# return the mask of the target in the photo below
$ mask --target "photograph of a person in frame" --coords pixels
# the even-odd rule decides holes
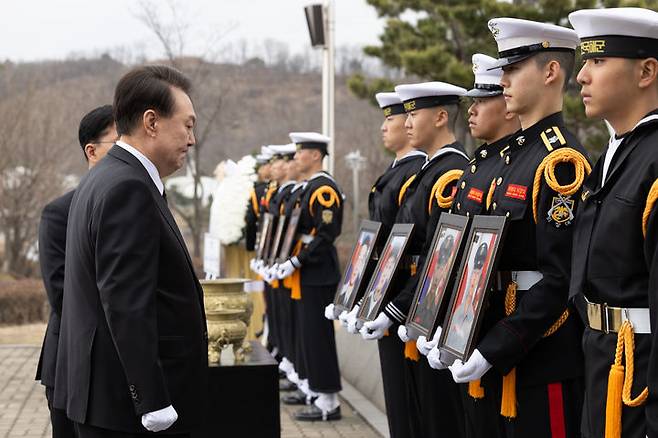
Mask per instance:
[[[381,301],[394,274],[398,259],[405,241],[405,237],[401,236],[394,236],[391,241],[391,244],[386,248],[380,263],[381,268],[375,274],[373,285],[368,291],[365,318],[369,320],[373,320],[377,316],[376,311],[378,305]]]
[[[336,303],[347,307],[356,291],[355,287],[360,281],[364,274],[369,257],[370,248],[374,237],[373,233],[366,231],[362,232],[349,265],[347,267],[340,293]]]
[[[414,322],[426,328],[430,329],[433,324],[436,310],[439,305],[441,293],[444,289],[449,276],[449,270],[455,250],[455,241],[459,234],[458,230],[446,228],[442,232],[432,256],[428,270],[419,296],[417,308],[414,317]]]
[[[490,252],[493,248],[493,244],[495,240],[495,235],[490,233],[476,233],[475,240],[469,255],[469,261],[461,278],[458,296],[458,302],[451,319],[448,333],[445,344],[451,348],[462,353],[466,350],[468,339],[472,329],[478,304],[485,288],[487,268],[490,260]],[[478,241],[477,250],[472,254]]]

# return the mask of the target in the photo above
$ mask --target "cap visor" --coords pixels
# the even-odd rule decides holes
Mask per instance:
[[[522,61],[536,54],[536,53],[531,53],[503,58],[498,59],[494,66],[486,70],[490,71],[508,66]]]
[[[503,90],[492,91],[480,89],[471,89],[464,95],[467,97],[474,98],[491,97],[495,97],[503,94]]]

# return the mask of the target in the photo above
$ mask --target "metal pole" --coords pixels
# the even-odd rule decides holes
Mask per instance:
[[[335,141],[334,137],[335,131],[334,117],[335,97],[335,67],[334,63],[335,59],[335,30],[334,7],[333,0],[327,0],[324,5],[325,29],[325,45],[323,49],[323,56],[324,54],[322,77],[323,86],[322,113],[323,113],[322,128],[323,134],[331,138],[328,148],[329,156],[325,163],[325,167],[331,175],[334,173],[335,156]]]

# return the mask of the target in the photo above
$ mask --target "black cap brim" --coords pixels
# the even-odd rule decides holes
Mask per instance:
[[[494,66],[486,70],[490,71],[508,66],[525,60],[536,54],[537,52],[522,54],[498,59]]]
[[[503,94],[503,90],[491,90],[479,89],[475,88],[468,91],[464,96],[471,98],[479,98],[494,97],[499,96]]]

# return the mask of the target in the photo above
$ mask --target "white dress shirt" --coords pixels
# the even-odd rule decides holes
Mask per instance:
[[[157,169],[155,165],[143,154],[138,150],[132,146],[122,141],[117,141],[116,144],[137,158],[146,170],[161,195],[163,194],[164,190],[164,186]]]

